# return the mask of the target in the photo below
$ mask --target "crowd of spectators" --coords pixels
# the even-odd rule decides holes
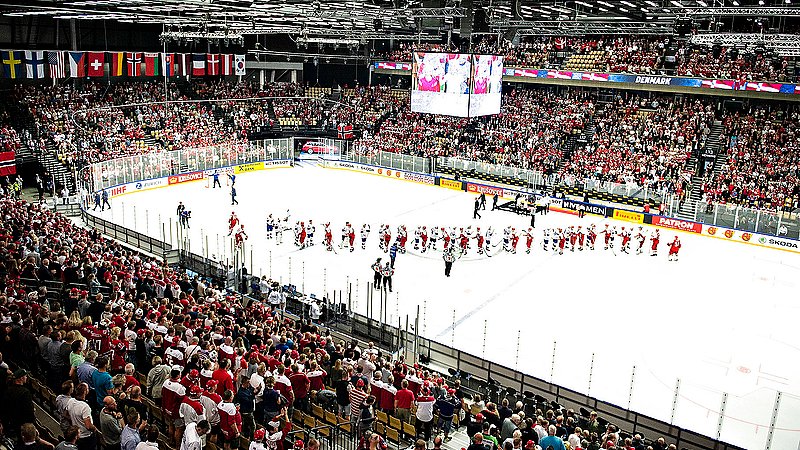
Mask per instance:
[[[524,36],[516,46],[509,41],[492,36],[485,36],[471,50],[477,53],[491,53],[503,55],[506,66],[546,69],[562,68],[570,55],[585,55],[591,52],[600,52],[595,63],[595,71],[614,73],[659,74],[725,79],[784,82],[794,80],[794,74],[789,72],[789,57],[771,57],[764,53],[747,53],[722,46],[716,51],[710,46],[697,46],[684,41],[676,41],[670,44],[670,37],[663,36],[645,37],[602,36],[592,37],[582,37]],[[445,47],[432,44],[401,44],[397,49],[378,56],[392,61],[411,61],[412,51],[433,49],[441,50]],[[674,47],[675,63],[667,63],[666,57],[673,52],[666,52],[670,46]]]
[[[51,450],[54,446],[38,437],[29,377],[34,376],[58,394],[52,406],[63,436],[59,450],[131,449],[150,450],[163,441],[183,450],[210,448],[237,449],[242,437],[272,449],[281,449],[291,430],[291,410],[310,412],[312,403],[331,411],[363,437],[359,448],[386,449],[383,437],[372,431],[379,411],[416,425],[420,448],[449,441],[452,426],[463,426],[475,440],[486,439],[496,443],[493,449],[513,449],[569,441],[574,448],[593,449],[640,445],[645,448],[641,437],[623,438],[613,425],[601,426],[596,415],[583,419],[570,409],[536,409],[503,399],[498,405],[462,388],[459,379],[449,382],[437,373],[385,353],[373,346],[338,340],[314,323],[284,317],[285,294],[275,281],[253,278],[251,302],[197,276],[192,277],[159,261],[130,250],[96,232],[80,228],[67,219],[40,206],[9,197],[0,197],[0,207],[4,215],[0,230],[0,351],[8,364],[0,357],[0,445]],[[308,439],[309,450],[321,448],[318,440]],[[652,442],[653,449],[667,449],[662,440]],[[61,284],[62,290],[49,291],[45,284]]]
[[[586,147],[578,147],[563,167],[562,176],[569,184],[588,179],[600,182],[608,182],[641,187],[650,187],[657,190],[681,194],[686,191],[692,175],[686,172],[686,161],[704,147],[715,117],[712,104],[699,98],[686,98],[682,99],[664,98],[653,100],[645,100],[637,96],[619,97],[613,102],[606,105],[594,118],[595,131]]]
[[[765,209],[790,211],[797,208],[800,191],[800,147],[797,142],[800,129],[800,118],[795,110],[758,106],[750,110],[728,113],[724,119],[726,145],[725,152],[725,163],[718,173],[708,172],[703,183],[704,198],[707,203],[720,202]]]

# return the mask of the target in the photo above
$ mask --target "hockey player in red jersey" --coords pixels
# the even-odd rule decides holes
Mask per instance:
[[[523,232],[526,237],[526,254],[530,254],[531,250],[531,246],[533,242],[533,230],[530,226],[527,231]]]
[[[628,254],[629,244],[631,237],[630,232],[625,229],[625,227],[622,227],[621,236],[622,236],[621,251],[622,252]]]
[[[398,229],[398,235],[397,239],[398,241],[398,251],[401,253],[406,253],[407,231],[405,225],[401,225]]]
[[[230,217],[228,221],[229,231],[229,237],[233,232],[233,231],[238,224],[239,224],[239,220],[235,213],[236,212],[232,212]]]
[[[584,247],[585,233],[581,226],[579,225],[576,230],[578,246],[578,251],[582,251]]]
[[[248,237],[244,230],[244,226],[240,225],[239,229],[235,235],[235,245],[238,249],[243,247],[243,243]]]
[[[388,252],[390,244],[391,238],[391,233],[390,228],[387,224],[384,229],[382,237],[383,241],[383,246],[384,252]]]
[[[348,221],[347,225],[348,227],[348,236],[350,249],[350,253],[354,251],[355,231],[353,227],[351,227]]]
[[[566,244],[567,238],[565,231],[559,228],[557,234],[558,239],[559,255],[563,255],[563,252]]]
[[[657,256],[657,251],[660,238],[660,234],[658,229],[655,229],[651,237],[651,256]]]
[[[608,229],[609,225],[605,223],[605,228],[600,232],[605,234],[604,235],[604,250],[608,250],[611,237],[611,230]]]
[[[459,242],[460,249],[462,254],[466,254],[468,248],[469,238],[462,228],[460,231]]]
[[[450,233],[443,227],[441,229],[444,241],[444,249],[446,252],[449,248],[449,246],[451,239]]]
[[[299,246],[301,249],[306,247],[306,240],[307,236],[306,227],[304,222],[300,223],[299,233],[299,237],[298,242],[299,242]]]
[[[575,231],[573,226],[570,226],[568,231],[569,235],[570,251],[574,252],[577,240],[577,234]]]
[[[325,244],[327,251],[331,251],[333,250],[332,239],[332,233],[330,229],[330,223],[326,223],[325,225],[324,234]]]
[[[426,227],[427,226],[423,226],[421,232],[421,252],[425,252],[427,248],[428,238],[428,233]]]
[[[485,239],[480,229],[480,227],[477,227],[475,237],[477,241],[478,254],[483,254],[484,252],[484,245]]]
[[[676,234],[673,241],[669,245],[668,261],[678,261],[678,253],[681,247],[681,242]]]
[[[516,233],[515,228],[512,228],[511,235],[511,243],[512,253],[515,254],[516,252],[516,248],[520,237],[518,233]]]

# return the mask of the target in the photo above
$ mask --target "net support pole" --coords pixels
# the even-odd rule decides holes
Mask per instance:
[[[551,362],[550,381],[552,384],[554,374],[554,370],[556,357],[557,341],[554,340],[553,345],[553,349]]]
[[[728,394],[726,391],[722,396],[721,404],[719,414],[716,437],[718,441],[721,437],[721,433],[724,421],[725,414],[725,410],[727,405]]]
[[[677,405],[679,397],[680,387],[680,382],[681,384],[680,378],[677,378],[676,383],[674,390],[673,400],[672,404],[670,424],[674,424],[674,420],[677,408]]]
[[[632,370],[631,380],[629,390],[628,404],[627,409],[630,410],[630,406],[632,402],[632,397],[634,389],[635,380],[636,374],[636,365],[633,365]]]
[[[767,440],[765,450],[770,450],[777,420],[782,396],[782,392],[778,391],[776,394],[776,397],[773,408],[773,411],[768,432]]]
[[[588,377],[587,396],[591,396],[591,387],[592,381],[593,371],[595,360],[595,353],[592,353],[591,357],[590,368]]]

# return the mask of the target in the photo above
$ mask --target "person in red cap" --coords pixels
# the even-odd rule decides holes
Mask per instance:
[[[188,389],[188,395],[184,396],[183,400],[179,407],[179,416],[184,420],[184,426],[190,423],[197,423],[202,420],[206,419],[203,405],[200,401],[202,390],[198,385],[192,384]]]

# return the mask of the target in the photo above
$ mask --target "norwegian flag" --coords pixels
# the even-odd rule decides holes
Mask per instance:
[[[780,92],[781,84],[775,83],[748,82],[746,86],[746,90],[761,92],[768,92],[775,93]]]
[[[49,51],[48,54],[48,62],[50,70],[50,74],[52,78],[66,78],[66,70],[64,53],[60,51]]]
[[[227,76],[234,74],[234,69],[233,54],[224,54],[220,55],[222,59],[222,75]]]
[[[219,75],[220,71],[220,55],[216,54],[207,54],[207,75],[213,76],[215,75]]]
[[[128,53],[127,58],[128,76],[141,76],[141,71],[142,53]]]
[[[711,80],[705,79],[701,81],[701,86],[704,88],[716,89],[733,90],[735,82],[734,80]]]

